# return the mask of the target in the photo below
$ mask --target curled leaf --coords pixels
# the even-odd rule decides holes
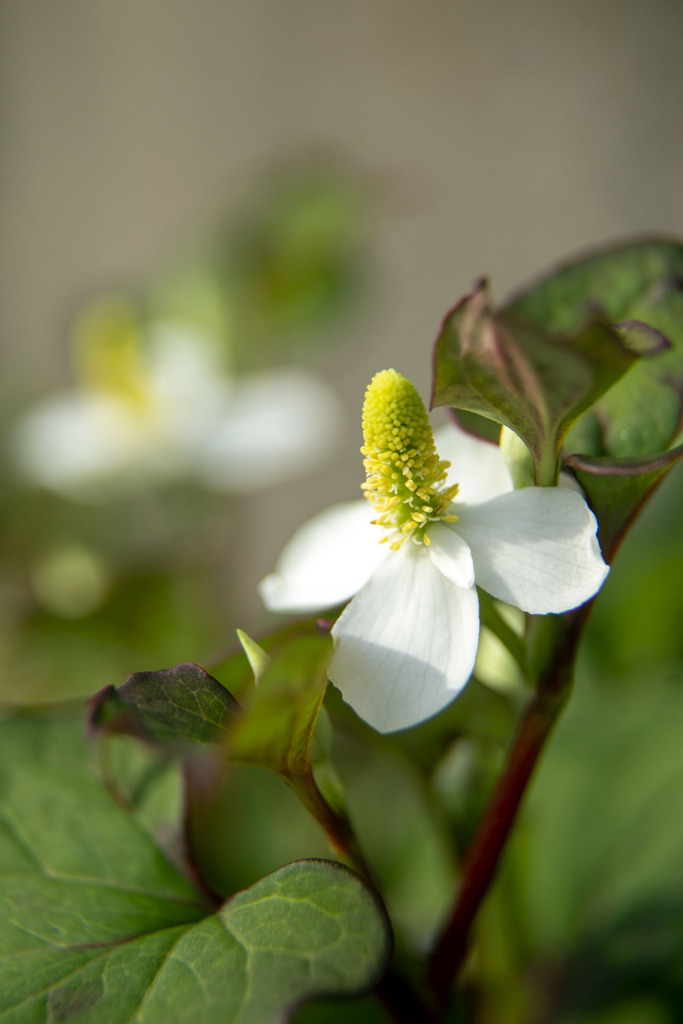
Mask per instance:
[[[633,365],[638,355],[626,346],[619,334],[606,323],[594,317],[585,321],[571,333],[559,335],[510,311],[497,313],[492,309],[487,283],[483,280],[446,316],[435,346],[433,405],[446,405],[491,419],[508,427],[524,441],[533,459],[536,483],[546,484],[555,482],[560,449],[572,424]]]

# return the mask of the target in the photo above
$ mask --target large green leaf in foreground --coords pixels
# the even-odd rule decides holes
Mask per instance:
[[[66,1021],[81,1024],[186,1024],[267,1024],[281,1020],[286,1009],[315,994],[356,992],[374,983],[386,960],[389,944],[387,921],[373,893],[355,876],[335,862],[303,861],[285,866],[215,910],[167,859],[135,817],[117,804],[92,770],[77,717],[67,712],[49,715],[19,714],[0,724],[0,1021],[4,1024],[40,1024]]]

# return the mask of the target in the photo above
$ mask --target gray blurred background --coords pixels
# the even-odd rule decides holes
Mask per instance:
[[[340,391],[349,411],[349,434],[335,462],[314,477],[283,485],[267,498],[249,499],[250,534],[244,543],[246,608],[254,608],[253,583],[269,570],[284,539],[301,519],[335,499],[351,498],[361,477],[359,416],[363,390],[373,371],[393,364],[428,394],[431,344],[443,314],[481,272],[490,275],[497,297],[581,249],[642,234],[683,234],[683,64],[681,57],[683,6],[674,0],[493,3],[486,0],[126,0],[3,0],[0,4],[0,77],[2,177],[0,187],[0,319],[5,397],[37,395],[67,382],[64,335],[73,309],[89,292],[114,285],[144,288],[227,209],[234,214],[251,186],[269,167],[311,151],[325,154],[370,184],[366,240],[373,268],[371,298],[349,328],[345,344],[314,357],[315,367]]]

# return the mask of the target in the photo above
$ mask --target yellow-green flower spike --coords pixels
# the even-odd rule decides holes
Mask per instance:
[[[382,540],[391,539],[391,549],[398,549],[408,536],[416,543],[430,544],[426,529],[434,521],[454,521],[458,517],[446,513],[458,490],[458,484],[443,488],[450,462],[439,460],[427,411],[414,385],[395,370],[389,369],[376,373],[367,389],[363,409],[364,446],[360,450],[365,457],[366,481],[361,485],[365,495],[381,515],[372,522],[392,530]]]
[[[143,412],[149,401],[149,391],[142,342],[142,324],[140,311],[132,300],[119,295],[105,295],[89,303],[81,312],[74,327],[73,343],[76,372],[86,391],[103,393],[126,402]]]

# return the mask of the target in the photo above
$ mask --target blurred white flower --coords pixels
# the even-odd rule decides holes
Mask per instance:
[[[311,470],[324,461],[340,439],[342,414],[338,398],[317,376],[302,369],[283,369],[231,378],[223,369],[220,349],[213,337],[181,321],[158,321],[143,327],[132,304],[120,299],[97,307],[80,324],[76,357],[79,387],[45,399],[19,417],[12,432],[11,445],[16,463],[27,480],[77,500],[95,501],[173,480],[190,479],[218,491],[247,492],[262,489]]]
[[[334,506],[306,523],[285,547],[275,572],[261,582],[260,591],[266,606],[275,611],[313,611],[351,600],[331,630],[335,645],[328,676],[356,712],[379,731],[388,732],[412,726],[439,712],[461,691],[473,671],[479,639],[479,604],[475,582],[494,597],[532,614],[562,613],[585,602],[598,591],[608,572],[596,540],[597,521],[581,496],[571,489],[529,487],[514,492],[497,448],[464,437],[453,428],[444,447],[455,462],[462,488],[448,475],[449,464],[438,457],[425,408],[413,386],[392,369],[376,375],[367,391],[363,413],[367,481],[363,486],[370,503],[363,501]],[[472,505],[453,499],[470,498]]]

